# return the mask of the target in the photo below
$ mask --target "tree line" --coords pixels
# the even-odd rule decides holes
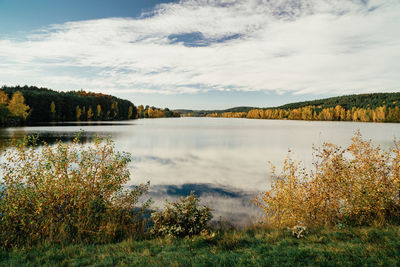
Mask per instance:
[[[213,113],[207,115],[207,117],[243,118],[256,119],[278,119],[320,121],[338,121],[373,122],[400,122],[400,108],[397,106],[392,108],[384,106],[376,107],[375,109],[369,108],[358,108],[354,107],[347,110],[338,104],[336,107],[324,108],[312,106],[308,106],[300,108],[286,110],[284,109],[254,109],[247,112],[235,112]]]
[[[162,109],[154,107],[154,106],[151,107],[147,105],[146,106],[140,105],[139,104],[137,111],[137,117],[140,118],[153,118],[172,117],[180,117],[180,113],[176,111],[172,111],[167,108]]]
[[[25,123],[30,124],[44,122],[75,121],[123,120],[134,119],[137,117],[137,109],[132,102],[109,95],[98,93],[87,92],[82,90],[78,91],[60,92],[45,88],[40,88],[32,86],[16,86],[12,87],[4,86],[0,88],[0,103],[1,111],[0,118],[2,125],[8,125]]]
[[[304,107],[309,106],[320,106],[324,108],[336,107],[338,105],[342,106],[346,110],[352,109],[353,107],[366,109],[369,108],[374,109],[381,106],[385,106],[388,108],[393,108],[400,105],[400,93],[369,93],[371,94],[366,94],[348,95],[308,101],[299,102],[287,104],[277,107],[281,109],[291,109]]]
[[[372,122],[400,122],[400,93],[378,93],[376,94],[369,94],[345,96],[318,100],[293,103],[274,108],[265,108],[267,109],[257,108],[234,112],[230,111],[214,112],[206,114],[207,117],[241,118],[260,119],[278,119],[301,120],[336,121],[349,121]]]

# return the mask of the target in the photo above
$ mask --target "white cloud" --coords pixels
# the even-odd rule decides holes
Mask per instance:
[[[6,84],[32,84],[59,89],[87,89],[106,92],[157,92],[165,94],[194,93],[211,90],[267,91],[318,94],[323,93],[338,94],[385,91],[398,91],[400,87],[400,36],[397,29],[400,24],[400,2],[396,0],[316,0],[312,1],[298,0],[185,0],[178,3],[163,4],[156,7],[153,12],[136,19],[124,18],[113,18],[85,21],[69,22],[59,25],[52,25],[45,29],[31,34],[22,40],[0,39],[0,82]],[[208,46],[190,47],[176,39],[173,43],[169,37],[197,33]]]

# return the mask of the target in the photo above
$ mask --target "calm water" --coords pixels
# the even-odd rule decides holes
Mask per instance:
[[[215,219],[228,220],[237,225],[245,224],[263,215],[250,201],[258,193],[269,188],[270,178],[270,166],[268,162],[280,167],[289,150],[294,158],[303,160],[306,166],[310,166],[312,161],[312,145],[318,146],[327,141],[344,146],[350,144],[350,139],[356,130],[360,130],[364,137],[385,148],[392,146],[394,137],[400,138],[400,124],[385,124],[338,122],[319,122],[207,118],[169,118],[165,119],[150,119],[104,124],[67,124],[52,126],[9,128],[0,130],[0,140],[7,140],[37,133],[48,141],[59,139],[70,140],[78,132],[83,131],[83,138],[90,143],[95,135],[112,136],[119,150],[130,152],[133,158],[131,165],[131,185],[150,181],[151,185],[150,195],[157,206],[161,206],[166,199],[171,200],[188,193],[192,190],[201,195],[202,201],[214,209]]]

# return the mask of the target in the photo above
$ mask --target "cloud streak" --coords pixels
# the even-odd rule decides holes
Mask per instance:
[[[398,91],[400,79],[400,37],[398,33],[400,22],[400,2],[393,0],[332,0],[303,1],[299,0],[186,0],[176,3],[162,4],[155,7],[153,11],[138,18],[109,18],[96,20],[69,22],[58,25],[53,25],[30,34],[21,39],[0,39],[0,81],[6,84],[34,84],[63,90],[85,88],[98,91],[118,93],[138,92],[147,93],[176,94],[187,93],[192,94],[213,90],[270,91],[278,93],[313,94],[337,94],[388,91]]]

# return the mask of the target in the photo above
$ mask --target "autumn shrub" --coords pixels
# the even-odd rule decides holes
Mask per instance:
[[[155,212],[152,214],[152,218],[154,225],[151,231],[154,235],[180,237],[191,236],[199,234],[203,231],[206,231],[208,227],[208,222],[211,220],[212,216],[210,208],[206,206],[199,206],[199,198],[192,193],[185,198],[181,197],[180,200],[172,203],[167,202],[164,210]]]
[[[111,140],[102,140],[97,138],[92,145],[81,144],[77,137],[71,144],[59,142],[53,146],[45,144],[41,146],[35,146],[37,138],[29,137],[16,143],[13,148],[6,150],[3,155],[4,161],[1,166],[2,178],[0,188],[0,244],[5,247],[34,243],[38,241],[55,242],[110,242],[138,235],[142,229],[141,211],[147,207],[148,203],[144,202],[142,208],[138,208],[139,197],[148,191],[148,185],[140,185],[133,189],[125,189],[124,185],[129,179],[130,174],[127,165],[130,160],[129,154],[117,152]]]
[[[308,172],[301,163],[289,158],[285,160],[281,173],[277,174],[273,166],[272,182],[270,190],[264,192],[255,199],[255,203],[264,210],[268,221],[277,227],[292,227],[296,225],[313,227],[318,226],[333,226],[338,224],[355,225],[379,225],[400,222],[400,143],[396,141],[390,150],[384,150],[363,139],[360,133],[356,132],[349,147],[343,148],[326,142],[321,148],[315,148],[314,170]]]

